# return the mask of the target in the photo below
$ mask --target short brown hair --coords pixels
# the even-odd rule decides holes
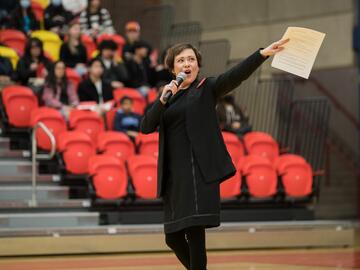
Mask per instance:
[[[174,68],[174,61],[176,56],[186,49],[192,49],[194,52],[197,59],[198,65],[200,68],[201,66],[201,62],[202,58],[201,54],[197,48],[190,44],[186,43],[180,43],[174,45],[167,50],[164,62],[166,68],[167,68],[171,73]]]

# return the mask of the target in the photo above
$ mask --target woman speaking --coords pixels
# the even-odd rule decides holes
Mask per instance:
[[[160,97],[146,113],[141,123],[141,132],[147,134],[156,131],[159,125],[159,138],[158,175],[157,197],[163,197],[164,207],[164,228],[166,244],[173,250],[179,260],[187,269],[196,270],[206,270],[207,261],[205,239],[205,228],[216,227],[220,225],[220,193],[219,184],[234,175],[236,171],[225,145],[218,125],[215,107],[218,99],[230,92],[246,79],[269,57],[283,49],[282,45],[289,41],[288,39],[275,42],[264,49],[260,49],[232,68],[221,75],[200,80],[198,76],[201,65],[201,55],[197,49],[190,44],[178,44],[168,49],[164,64],[175,77],[180,73],[185,73],[187,77],[181,82],[175,79],[165,86]],[[166,97],[171,90],[172,96],[168,101]]]

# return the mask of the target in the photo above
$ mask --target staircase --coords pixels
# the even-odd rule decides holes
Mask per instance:
[[[12,229],[43,228],[56,227],[60,228],[86,226],[98,226],[99,222],[99,213],[95,212],[90,212],[90,201],[86,199],[69,199],[69,188],[60,184],[60,177],[57,175],[37,175],[37,207],[31,206],[32,190],[31,180],[32,170],[32,165],[30,159],[30,153],[27,151],[10,149],[10,139],[2,136],[0,139],[0,232],[4,230],[8,231]]]

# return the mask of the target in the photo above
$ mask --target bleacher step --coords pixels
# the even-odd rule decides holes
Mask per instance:
[[[49,210],[57,212],[65,210],[84,209],[88,209],[91,205],[91,201],[86,199],[67,199],[63,200],[43,200],[37,201],[36,207],[31,206],[31,201],[27,200],[19,201],[21,200],[12,201],[14,200],[4,201],[0,201],[0,211],[5,212],[15,211],[30,212]]]
[[[0,175],[0,186],[5,185],[11,184],[13,185],[18,184],[22,185],[27,184],[31,184],[32,178],[31,171],[30,173],[26,173],[15,175],[10,176],[4,175]],[[37,182],[40,186],[41,185],[45,184],[50,185],[53,183],[57,183],[61,180],[59,175],[51,174],[40,174],[36,176]]]
[[[99,213],[93,212],[66,212],[62,213],[30,213],[8,214],[0,214],[0,228],[36,228],[59,227],[87,226],[97,226],[99,222]]]
[[[2,186],[0,189],[0,201],[11,201],[18,200],[22,201],[26,200],[30,200],[32,196],[32,186]],[[37,200],[52,200],[67,199],[69,195],[69,188],[62,186],[37,186],[36,190]]]

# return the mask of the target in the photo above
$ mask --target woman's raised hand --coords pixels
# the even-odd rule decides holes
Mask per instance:
[[[267,47],[261,50],[260,49],[260,54],[264,56],[264,57],[271,56],[284,49],[283,45],[287,43],[290,39],[288,38],[286,39],[282,39],[271,44]]]

